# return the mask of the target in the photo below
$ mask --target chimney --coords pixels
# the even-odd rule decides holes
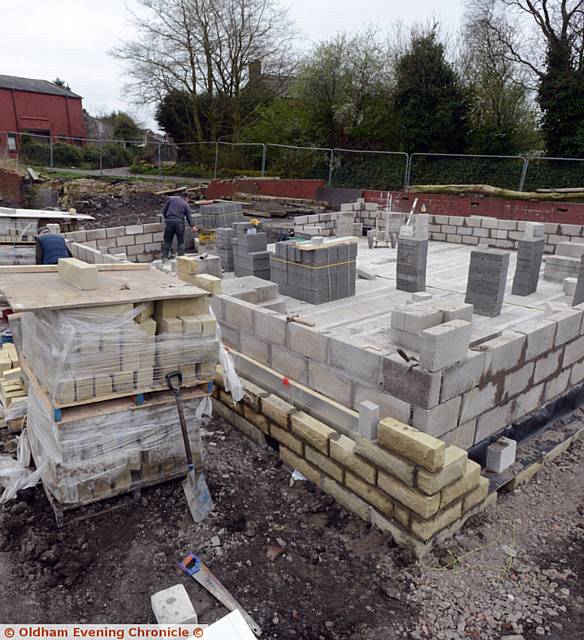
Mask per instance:
[[[249,63],[248,66],[249,83],[252,84],[257,82],[261,79],[262,71],[262,65],[261,60],[256,60]]]

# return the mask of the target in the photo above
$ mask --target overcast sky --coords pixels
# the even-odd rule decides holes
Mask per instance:
[[[122,39],[131,37],[132,31],[127,8],[137,8],[138,0],[0,0],[0,17],[3,27],[0,42],[0,74],[46,79],[52,81],[58,77],[64,79],[74,91],[84,97],[84,106],[91,113],[108,112],[114,109],[127,110],[141,118],[147,126],[156,126],[149,111],[138,112],[135,107],[125,102],[122,92],[124,68],[106,53]],[[462,12],[462,0],[415,0],[408,2],[391,0],[290,0],[288,4],[292,18],[304,35],[303,47],[344,30],[356,30],[366,24],[374,24],[388,31],[397,20],[406,24],[437,18],[449,31],[457,28]]]

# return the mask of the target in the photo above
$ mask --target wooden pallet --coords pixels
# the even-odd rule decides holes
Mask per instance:
[[[84,521],[101,516],[129,505],[134,505],[140,500],[142,489],[180,479],[185,477],[187,469],[186,471],[169,474],[161,478],[141,481],[134,483],[129,487],[114,490],[106,497],[99,497],[77,504],[64,504],[58,501],[47,486],[43,482],[43,489],[54,514],[57,527],[61,528],[78,521]],[[74,517],[66,517],[67,513],[73,511],[86,511]],[[99,508],[90,511],[89,508],[98,504],[102,503]]]
[[[27,361],[21,356],[20,366],[27,377],[31,386],[35,389],[36,394],[48,411],[52,413],[54,421],[58,423],[71,420],[71,415],[80,416],[79,412],[73,412],[70,410],[86,406],[87,408],[86,416],[94,415],[98,413],[113,413],[128,408],[139,406],[149,406],[153,404],[168,402],[173,396],[166,385],[160,385],[139,391],[135,389],[111,394],[105,396],[67,403],[55,403],[51,400],[51,396],[37,379]],[[183,388],[183,395],[186,399],[194,397],[201,397],[211,394],[214,380],[210,377],[196,381],[195,385]],[[120,400],[124,402],[115,404],[115,402]],[[190,390],[194,394],[189,395]]]

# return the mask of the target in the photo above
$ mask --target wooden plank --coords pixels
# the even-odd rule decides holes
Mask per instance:
[[[97,290],[81,291],[61,281],[57,272],[51,271],[9,273],[5,271],[0,271],[0,289],[12,309],[17,312],[83,308],[88,308],[106,305],[144,302],[156,300],[179,299],[211,295],[207,291],[186,283],[181,280],[154,269],[136,270],[125,270],[119,271],[101,271]]]

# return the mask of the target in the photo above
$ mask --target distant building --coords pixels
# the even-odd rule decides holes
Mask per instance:
[[[27,133],[42,136],[47,140],[61,138],[63,142],[75,143],[86,137],[86,127],[83,115],[82,97],[65,88],[48,81],[10,76],[0,74],[0,146],[7,145],[8,152],[15,153],[20,143],[18,134]]]

